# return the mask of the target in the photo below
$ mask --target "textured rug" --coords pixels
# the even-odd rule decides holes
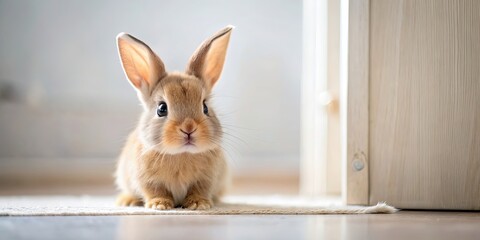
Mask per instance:
[[[14,196],[10,197],[0,197],[0,216],[94,216],[117,215],[218,215],[265,214],[282,214],[286,215],[307,214],[358,214],[393,213],[398,210],[384,203],[379,203],[374,206],[348,206],[342,205],[338,199],[310,199],[299,197],[275,196],[229,196],[224,198],[221,202],[209,210],[195,211],[178,208],[171,210],[153,210],[140,207],[116,207],[114,204],[114,197],[110,196]]]

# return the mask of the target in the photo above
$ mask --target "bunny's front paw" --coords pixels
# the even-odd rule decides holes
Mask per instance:
[[[171,199],[159,197],[157,198],[153,198],[149,200],[145,203],[145,207],[148,208],[159,210],[168,210],[173,208],[174,206],[173,200]]]
[[[190,210],[206,210],[211,208],[212,206],[212,202],[211,200],[200,196],[194,195],[189,195],[185,200],[182,206]]]
[[[116,204],[118,206],[141,206],[143,203],[142,199],[132,195],[128,194],[121,194],[117,197]]]

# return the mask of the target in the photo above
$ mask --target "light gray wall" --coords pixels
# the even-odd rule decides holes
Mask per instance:
[[[0,92],[0,164],[8,165],[10,161],[30,161],[35,166],[41,166],[43,161],[58,159],[62,161],[74,161],[79,159],[100,158],[110,163],[118,154],[127,133],[134,127],[140,108],[136,95],[123,75],[116,52],[115,39],[116,34],[123,31],[131,33],[149,44],[165,62],[168,70],[183,70],[190,55],[203,40],[227,24],[235,25],[222,78],[215,90],[215,104],[227,131],[226,144],[234,169],[298,169],[299,146],[301,57],[301,1],[287,0],[245,1],[241,0],[227,1],[68,1],[59,0],[27,1],[2,0],[0,4]]]

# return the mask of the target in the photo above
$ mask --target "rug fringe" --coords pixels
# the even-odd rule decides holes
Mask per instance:
[[[389,214],[397,212],[399,210],[383,202],[380,202],[373,206],[339,206],[331,205],[319,206],[314,204],[298,203],[294,205],[288,204],[265,206],[254,202],[242,203],[242,200],[248,200],[248,198],[238,198],[236,203],[221,203],[209,210],[195,211],[179,208],[163,211],[148,209],[141,207],[117,207],[113,206],[113,198],[97,197],[78,197],[56,196],[54,197],[0,197],[0,216],[97,216],[120,215],[256,215],[260,214],[279,215],[309,215],[332,214]]]

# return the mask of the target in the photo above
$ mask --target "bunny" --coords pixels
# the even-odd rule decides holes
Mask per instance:
[[[221,74],[233,26],[228,26],[203,42],[190,59],[185,73],[175,72],[167,73],[163,62],[145,43],[126,33],[120,33],[117,37],[118,52],[125,75],[136,91],[143,109],[138,126],[129,136],[119,158],[116,173],[116,183],[121,192],[117,199],[117,206],[144,206],[148,208],[163,210],[181,207],[193,210],[203,210],[211,208],[224,192],[228,182],[228,168],[221,145],[222,127],[210,104],[211,91]]]

